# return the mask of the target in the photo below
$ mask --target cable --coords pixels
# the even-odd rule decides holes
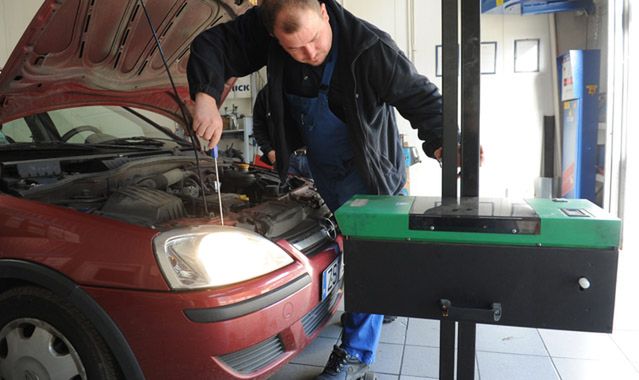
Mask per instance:
[[[162,61],[171,84],[175,99],[180,109],[183,120],[192,144],[195,157],[197,176],[199,180],[202,191],[202,196],[205,215],[209,215],[206,196],[204,189],[205,189],[198,157],[198,149],[202,150],[191,126],[192,124],[192,118],[187,116],[189,113],[185,105],[180,98],[172,76],[170,72],[169,66],[165,56],[155,29],[152,24],[149,14],[143,0],[139,0],[144,12],[148,24],[151,30],[157,48],[160,54]]]

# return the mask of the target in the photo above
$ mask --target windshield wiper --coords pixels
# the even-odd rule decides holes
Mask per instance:
[[[164,146],[167,142],[171,142],[175,144],[179,144],[175,140],[167,138],[154,138],[142,136],[133,136],[131,137],[126,137],[110,139],[98,142],[90,145],[96,146],[119,145],[141,145]]]
[[[96,147],[89,145],[84,144],[82,145],[78,144],[74,144],[62,142],[17,142],[13,143],[0,145],[3,150],[19,150],[36,149],[43,150],[41,149],[52,150],[95,150]]]
[[[191,147],[192,146],[191,142],[187,139],[178,135],[171,129],[161,125],[135,110],[125,106],[124,109],[139,118],[143,120],[147,123],[166,134],[172,138],[178,143],[183,146]]]

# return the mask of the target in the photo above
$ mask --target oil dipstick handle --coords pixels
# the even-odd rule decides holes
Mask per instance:
[[[218,161],[218,148],[216,145],[211,151],[211,155],[214,159],[215,164],[216,184],[216,188],[218,195],[219,210],[220,214],[221,224],[224,225],[224,220],[222,203],[221,192],[221,185],[219,180]]]

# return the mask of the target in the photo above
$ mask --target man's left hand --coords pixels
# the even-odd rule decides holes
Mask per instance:
[[[441,164],[443,155],[443,147],[441,147],[434,151],[434,156],[437,161]],[[461,145],[458,144],[457,149],[457,167],[461,167]],[[484,158],[484,154],[483,147],[484,146],[480,145],[480,166],[483,166]]]

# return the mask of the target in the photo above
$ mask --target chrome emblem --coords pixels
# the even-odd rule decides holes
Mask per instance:
[[[327,218],[324,218],[320,221],[322,228],[326,234],[326,236],[330,238],[331,240],[335,240],[337,236],[337,226],[331,219]]]

